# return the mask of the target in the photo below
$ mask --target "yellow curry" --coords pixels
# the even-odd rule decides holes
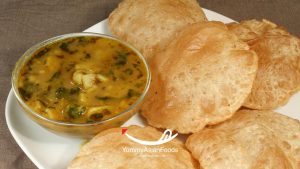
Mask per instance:
[[[68,38],[51,44],[40,49],[34,53],[22,68],[18,80],[18,89],[21,96],[27,105],[43,116],[58,121],[62,121],[76,123],[86,123],[104,120],[116,115],[127,109],[134,104],[143,92],[146,84],[146,68],[143,62],[133,50],[115,40],[106,38],[89,36],[81,36],[83,37]]]

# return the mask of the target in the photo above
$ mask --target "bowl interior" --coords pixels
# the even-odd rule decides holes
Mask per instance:
[[[93,126],[105,123],[109,121],[111,121],[120,116],[122,116],[127,113],[132,112],[142,101],[146,94],[148,90],[150,85],[151,77],[150,71],[147,63],[145,59],[141,53],[128,43],[114,37],[106,35],[95,33],[71,33],[73,34],[68,34],[55,37],[44,41],[32,47],[25,52],[21,57],[16,64],[12,74],[12,84],[13,90],[16,96],[18,101],[25,111],[29,113],[36,118],[46,121],[53,124],[65,126]],[[112,117],[108,119],[103,120],[90,123],[76,123],[57,121],[50,119],[47,118],[41,115],[33,110],[25,103],[20,94],[18,88],[18,79],[21,68],[26,64],[28,60],[32,57],[33,53],[42,48],[50,44],[52,44],[61,40],[77,37],[81,37],[83,36],[90,36],[106,38],[117,41],[118,42],[126,46],[136,53],[143,63],[146,69],[146,79],[147,79],[143,93],[140,96],[137,101],[125,110]]]

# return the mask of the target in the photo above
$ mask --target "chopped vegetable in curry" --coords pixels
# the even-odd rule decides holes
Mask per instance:
[[[18,90],[23,99],[28,106],[45,117],[55,120],[76,123],[84,123],[104,120],[116,115],[127,109],[136,102],[144,90],[147,78],[145,66],[139,56],[129,48],[114,40],[98,37],[91,37],[84,37],[70,38],[56,42],[52,44],[42,48],[33,54],[29,61],[22,67],[18,82]]]

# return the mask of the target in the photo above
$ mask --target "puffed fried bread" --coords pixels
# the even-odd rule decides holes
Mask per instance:
[[[253,109],[274,109],[286,104],[291,96],[300,90],[300,41],[297,37],[293,36],[284,29],[269,21],[265,20],[261,21],[255,20],[247,20],[240,23],[232,23],[228,25],[228,28],[238,36],[242,40],[248,43],[251,49],[256,52],[259,59],[258,71],[257,76],[254,82],[252,91],[247,100],[245,101],[244,106]]]
[[[241,106],[251,91],[257,68],[257,57],[255,53],[249,49],[247,44],[239,40],[237,36],[230,32],[224,24],[220,22],[204,22],[191,25],[185,28],[171,44],[164,51],[153,57],[150,65],[152,76],[152,80],[150,88],[141,108],[141,113],[146,119],[150,125],[159,128],[166,128],[178,131],[180,133],[193,133],[203,129],[206,125],[219,123],[231,117]]]
[[[108,23],[112,34],[128,42],[138,49],[145,57],[146,59],[150,59],[155,54],[165,48],[176,35],[177,32],[187,25],[198,22],[207,20],[203,11],[196,0],[123,0],[115,10],[110,14]]]
[[[120,128],[113,128],[101,132],[90,141],[81,147],[80,151],[69,165],[68,169],[159,169],[198,169],[199,165],[191,156],[191,155],[185,148],[183,143],[175,138],[175,139],[161,145],[144,145],[134,142],[120,132],[123,130]],[[127,133],[135,138],[148,141],[157,140],[161,137],[163,133],[151,127],[129,126],[131,127],[127,127]],[[162,148],[167,149],[172,149],[172,151],[159,150]],[[145,150],[147,148],[152,150],[142,152],[141,150]],[[128,149],[133,149],[133,151],[128,151]],[[152,149],[157,148],[157,151]]]
[[[191,151],[193,156],[200,162],[203,169],[210,169],[214,168],[223,169],[287,169],[300,169],[300,125],[299,121],[278,113],[266,110],[240,110],[229,120],[215,126],[212,126],[192,135],[187,139],[186,146]]]

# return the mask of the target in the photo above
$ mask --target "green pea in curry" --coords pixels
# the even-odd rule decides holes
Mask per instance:
[[[55,42],[42,48],[35,52],[21,69],[18,79],[18,89],[21,96],[27,105],[40,114],[45,117],[54,120],[75,123],[86,123],[104,120],[116,115],[127,109],[134,104],[143,92],[146,84],[147,76],[145,64],[134,51],[117,41],[112,39],[90,36],[83,36],[81,37],[69,38]]]

